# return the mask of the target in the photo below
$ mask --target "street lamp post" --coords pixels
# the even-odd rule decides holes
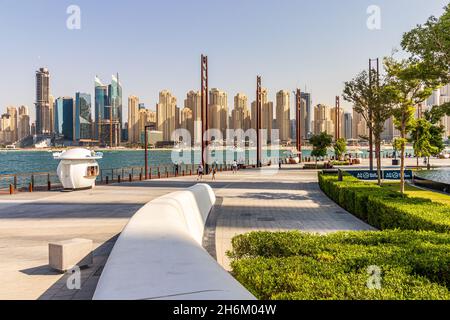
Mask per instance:
[[[257,76],[257,80],[256,101],[256,131],[257,137],[256,135],[257,141],[257,168],[262,167],[262,154],[261,156],[262,151],[261,130],[262,124],[261,126],[262,114],[261,116],[262,110],[262,104],[261,97],[262,91],[261,80],[261,76]]]
[[[149,175],[148,174],[148,129],[152,127],[151,125],[147,125],[144,127],[145,133],[145,180],[147,180]]]
[[[373,171],[374,164],[373,153],[373,138],[372,123],[369,127],[369,161],[370,171]],[[377,59],[369,59],[369,84],[372,89],[372,74],[373,70],[372,63],[374,61],[376,61],[377,84],[378,87],[379,85],[379,58],[375,58]],[[373,117],[372,106],[370,106],[369,109],[369,122],[372,122]]]
[[[296,104],[295,102],[296,108],[296,134],[297,150],[299,158],[299,161],[301,164],[302,160],[302,150],[301,121],[301,90],[297,88],[294,92],[296,100]]]

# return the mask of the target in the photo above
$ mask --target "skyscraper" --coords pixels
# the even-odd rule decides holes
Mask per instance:
[[[339,120],[339,129],[340,135],[339,133],[340,138],[344,138],[345,125],[344,110],[341,108],[339,108],[339,116],[338,114]],[[331,113],[331,120],[333,121],[334,125],[334,130],[333,135],[337,136],[335,135],[337,134],[336,127],[336,107],[332,107],[331,110],[330,115]]]
[[[54,96],[50,94],[49,97],[50,116],[50,133],[53,133],[54,131],[54,108],[55,100]]]
[[[226,130],[228,126],[228,106],[227,93],[216,88],[210,89],[209,98],[209,108],[208,117],[209,117],[208,121],[210,129],[217,129],[221,131],[223,139],[226,137]]]
[[[96,125],[95,136],[99,141],[100,144],[112,146],[116,146],[120,144],[122,132],[122,86],[119,80],[118,73],[116,76],[112,75],[112,80],[110,85],[104,85],[100,79],[96,76],[95,79],[95,117]]]
[[[47,68],[40,68],[36,73],[36,100],[35,104],[36,108],[36,134],[48,134],[52,132],[51,114],[50,95],[49,81],[50,77],[49,72]]]
[[[251,125],[250,113],[248,107],[248,99],[246,95],[242,93],[238,93],[234,98],[234,108],[231,113],[231,121],[230,125],[234,130],[241,129],[245,131],[249,129]]]
[[[164,90],[159,93],[159,102],[157,105],[157,130],[163,132],[163,137],[164,141],[172,141],[172,134],[176,128],[176,122],[177,118],[176,114],[177,110],[177,100],[168,90]]]
[[[95,80],[95,138],[100,141],[101,131],[102,127],[102,123],[105,118],[105,108],[109,105],[108,92],[108,86],[104,85],[96,75]]]
[[[302,110],[304,110],[304,115],[302,118],[304,122],[302,124],[302,128],[303,138],[305,139],[309,139],[309,138],[312,134],[311,124],[312,120],[311,117],[312,113],[311,106],[311,94],[306,92],[301,92],[301,96],[302,104],[304,104],[304,106],[302,106]]]
[[[264,119],[265,118],[263,110],[264,110],[264,106],[267,102],[268,104],[268,91],[266,88],[262,88],[261,93],[261,104],[262,108],[261,117],[261,121],[264,122],[263,118]],[[256,129],[256,101],[253,101],[251,104],[251,127],[255,129]]]
[[[11,137],[13,142],[16,142],[18,139],[18,119],[17,108],[12,106],[8,107],[7,108],[7,114],[10,115],[10,123]]]
[[[266,102],[262,104],[261,121],[261,128],[266,130],[267,138],[267,142],[271,142],[272,137],[273,121],[273,102]]]
[[[394,118],[392,115],[390,118],[385,121],[383,131],[380,136],[382,141],[383,140],[387,142],[392,142],[395,138],[400,137],[400,132],[399,130],[395,128]],[[361,134],[358,136],[368,136],[369,133],[367,125],[366,126],[366,129],[362,131],[366,132],[365,134]],[[362,123],[366,124],[366,120]]]
[[[348,112],[345,112],[344,117],[344,132],[343,130],[344,135],[343,138],[347,139],[345,140],[352,139],[352,114]]]
[[[54,126],[55,130],[55,134],[60,135],[58,136],[63,136],[65,140],[69,140],[74,141],[74,101],[72,97],[60,97],[55,101],[54,116],[55,122]]]
[[[360,139],[360,137],[368,137],[369,133],[366,120],[364,119],[363,115],[362,115],[354,110],[353,110],[352,131],[353,140],[354,139]]]
[[[140,138],[139,142],[143,144],[144,142],[145,144],[145,135],[144,137],[145,130],[145,126],[151,126],[150,130],[155,130],[157,126],[156,127],[157,117],[156,112],[144,108],[140,108],[139,111],[139,115],[138,130]]]
[[[0,121],[0,143],[10,144],[18,141],[18,125],[17,108],[10,106],[12,107],[7,107],[7,112],[1,116]]]
[[[112,76],[112,81],[108,88],[108,92],[110,105],[112,113],[112,120],[117,122],[118,120],[120,127],[122,123],[122,87],[120,82],[119,81],[119,75],[117,74]]]
[[[314,134],[319,134],[323,132],[325,132],[330,135],[334,135],[335,133],[335,125],[332,119],[331,108],[328,106],[321,104],[320,104],[314,107]]]
[[[288,142],[290,139],[290,92],[286,90],[282,90],[277,93],[276,98],[276,118],[277,128],[279,131],[279,138],[281,142]]]
[[[13,132],[11,129],[11,116],[7,113],[1,115],[0,120],[0,143],[3,144],[9,144],[14,142],[13,139]]]
[[[108,90],[109,106],[108,111],[105,110],[106,115],[105,119],[109,120],[109,130],[114,132],[110,132],[109,139],[104,140],[111,146],[117,146],[121,143],[122,129],[122,88],[121,84],[119,80],[119,75],[112,75],[112,83],[108,86]]]
[[[193,142],[194,136],[194,130],[193,111],[189,108],[186,107],[181,110],[181,122],[180,127],[188,131],[191,137],[191,141],[184,141],[189,145]]]
[[[20,106],[19,109],[18,130],[18,140],[21,140],[31,135],[30,128],[30,120],[29,111],[27,106]]]
[[[139,119],[139,98],[136,96],[130,96],[128,99],[128,142],[132,144],[138,143],[140,142]]]
[[[92,128],[91,105],[91,94],[77,92],[75,101],[74,124],[74,140],[76,141],[88,139],[92,139]]]
[[[194,91],[192,90],[187,93],[187,96],[184,102],[184,106],[192,110],[193,114],[192,113],[193,129],[193,143],[197,145],[201,143],[202,139],[201,134],[202,130],[201,123],[201,95],[200,91]]]

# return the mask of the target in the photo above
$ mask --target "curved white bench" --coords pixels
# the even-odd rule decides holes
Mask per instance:
[[[116,299],[125,300],[152,299],[201,300],[239,300],[256,299],[252,295],[219,265],[202,246],[204,226],[210,211],[216,200],[213,190],[207,184],[199,184],[184,191],[175,192],[151,201],[138,211],[130,220],[118,239],[110,255],[102,273],[93,298],[95,300]]]

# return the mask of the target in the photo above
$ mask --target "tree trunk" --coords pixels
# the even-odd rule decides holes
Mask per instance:
[[[381,186],[382,182],[381,171],[381,141],[379,137],[375,137],[375,142],[377,166],[378,185]]]
[[[373,132],[371,128],[369,128],[369,163],[370,171],[373,171]]]
[[[405,150],[406,144],[404,141],[406,140],[402,140],[401,155],[400,175],[401,179],[400,184],[400,191],[402,195],[404,195],[405,189],[404,169],[405,167]],[[406,131],[405,124],[402,124],[401,137],[403,139],[407,138],[406,137]]]
[[[428,156],[427,165],[427,170],[431,170],[430,157],[431,156]]]

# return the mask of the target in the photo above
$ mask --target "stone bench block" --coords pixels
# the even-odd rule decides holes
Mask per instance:
[[[59,271],[64,272],[70,269],[75,266],[82,268],[93,264],[93,254],[92,250],[93,246],[93,241],[86,239],[72,239],[70,240],[61,241],[59,242],[49,243],[49,263],[50,267]]]

